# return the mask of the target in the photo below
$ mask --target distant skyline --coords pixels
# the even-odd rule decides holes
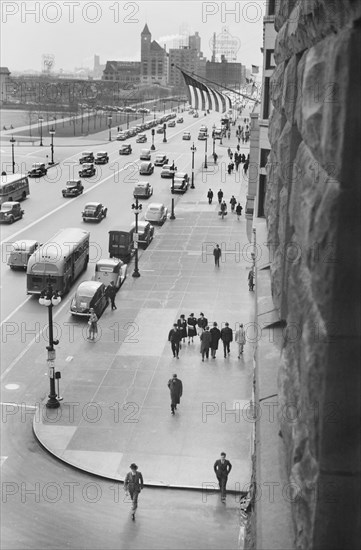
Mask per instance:
[[[262,55],[260,49],[262,45],[263,19],[265,2],[240,0],[240,2],[163,1],[118,2],[104,0],[96,2],[87,1],[63,2],[1,2],[1,66],[6,66],[11,71],[41,70],[42,54],[51,54],[55,56],[54,71],[73,71],[76,67],[93,68],[94,54],[100,55],[100,64],[105,64],[109,60],[140,60],[140,34],[146,22],[154,39],[167,48],[178,47],[179,38],[198,31],[201,37],[201,48],[206,58],[210,61],[212,55],[211,46],[213,33],[219,34],[225,26],[231,35],[240,43],[237,60],[247,66],[256,65],[262,66]]]

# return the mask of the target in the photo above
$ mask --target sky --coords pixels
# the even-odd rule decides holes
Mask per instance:
[[[42,70],[42,54],[52,54],[55,60],[54,70],[73,71],[75,67],[86,67],[93,68],[93,54],[99,54],[101,64],[105,64],[107,60],[140,60],[140,34],[146,22],[152,35],[152,39],[169,48],[178,46],[183,37],[198,31],[201,37],[201,48],[205,56],[210,60],[212,54],[211,47],[213,33],[220,34],[225,27],[230,35],[237,41],[237,60],[248,67],[252,65],[262,66],[262,56],[261,52],[265,1],[255,1],[223,2],[190,0],[130,1],[103,0],[93,1],[72,0],[56,1],[10,1],[2,0],[0,5],[1,13],[1,66],[8,67],[9,71]]]

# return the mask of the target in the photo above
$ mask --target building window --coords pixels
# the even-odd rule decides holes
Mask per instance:
[[[270,154],[270,149],[261,149],[260,158],[260,168],[265,168],[267,163],[269,152]]]
[[[276,0],[268,0],[268,15],[270,16],[275,15],[275,12]]]
[[[270,77],[265,77],[264,82],[263,106],[263,119],[267,119],[269,118],[270,110]]]
[[[265,69],[271,69],[275,68],[274,51],[274,49],[267,49],[266,52],[266,58]]]

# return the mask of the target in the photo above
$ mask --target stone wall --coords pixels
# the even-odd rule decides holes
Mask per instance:
[[[267,169],[266,213],[269,243],[273,258],[271,269],[273,300],[287,326],[279,374],[279,413],[280,427],[287,458],[287,470],[292,489],[292,510],[296,548],[356,548],[359,544],[360,499],[359,494],[360,440],[360,340],[360,195],[361,175],[360,130],[361,2],[357,0],[278,0],[275,27],[278,32],[275,49],[276,68],[272,78],[272,99],[274,107],[269,130],[271,149]]]

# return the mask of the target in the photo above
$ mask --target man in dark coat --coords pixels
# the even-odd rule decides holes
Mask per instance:
[[[216,352],[218,349],[218,344],[221,337],[221,333],[219,329],[218,328],[217,322],[213,322],[213,326],[210,330],[211,338],[211,357],[214,358],[216,357]]]
[[[221,255],[221,250],[218,244],[216,244],[216,246],[213,251],[213,253],[215,261],[215,266],[219,267],[219,262]]]
[[[221,338],[223,343],[224,351],[224,357],[227,358],[227,352],[229,356],[230,352],[230,344],[233,340],[233,332],[231,328],[230,329],[229,324],[227,321],[224,328],[222,328],[221,333]]]
[[[112,280],[108,286],[107,286],[106,290],[106,294],[109,298],[111,302],[111,309],[113,310],[117,309],[116,305],[115,304],[115,298],[117,291],[113,281]]]
[[[208,326],[206,326],[205,329],[201,335],[200,334],[201,346],[202,362],[204,362],[205,355],[208,360],[209,356],[209,350],[211,343],[211,337]]]
[[[136,510],[138,506],[138,498],[139,494],[143,488],[143,477],[141,473],[137,471],[139,467],[135,464],[133,462],[130,466],[130,472],[126,476],[124,482],[124,488],[126,495],[130,495],[132,502],[132,519],[135,520],[135,516]]]
[[[182,338],[182,334],[180,330],[178,328],[177,324],[174,324],[172,329],[169,331],[168,340],[171,344],[171,348],[173,353],[173,357],[177,357],[179,360],[179,356],[180,342]]]
[[[213,195],[213,191],[210,189],[209,188],[207,195],[208,200],[209,204],[212,204]]]
[[[226,458],[226,453],[222,452],[220,456],[222,457],[214,462],[214,471],[216,475],[218,481],[221,494],[221,499],[224,503],[226,499],[226,486],[229,474],[232,468],[231,464]]]
[[[219,205],[220,204],[221,204],[223,196],[223,191],[220,189],[217,194],[218,198]]]
[[[172,378],[168,382],[168,388],[170,389],[171,405],[171,414],[174,415],[177,408],[177,405],[180,404],[180,397],[182,396],[183,388],[182,381],[177,378],[177,374],[174,374]]]

